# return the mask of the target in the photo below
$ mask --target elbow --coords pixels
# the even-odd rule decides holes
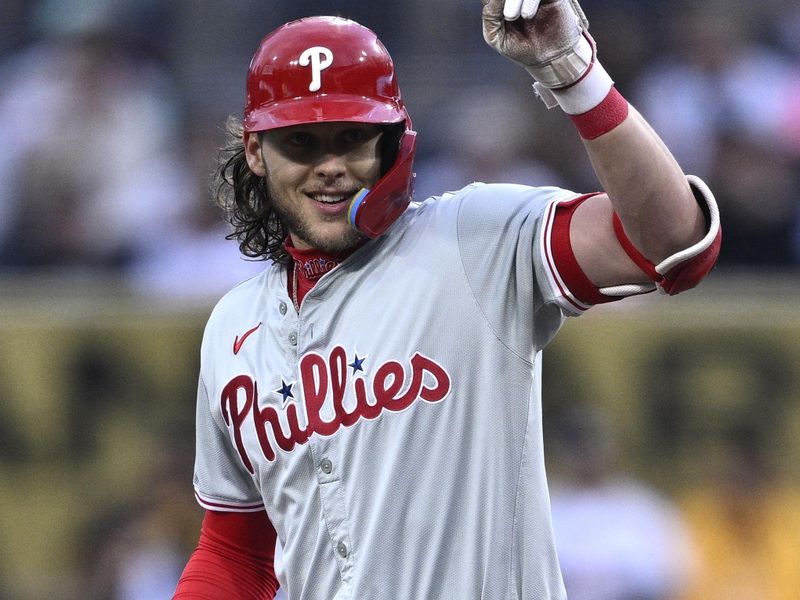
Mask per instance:
[[[646,205],[664,207],[648,219],[649,225],[647,234],[640,234],[640,249],[654,264],[658,264],[702,242],[711,231],[719,228],[719,216],[715,199],[704,182],[697,177],[687,176],[687,184],[666,201],[663,197],[649,199]]]
[[[656,272],[663,278],[658,286],[670,296],[692,288],[708,275],[716,263],[721,249],[722,232],[719,211],[713,195],[705,183],[697,177],[689,175],[688,179],[697,207],[694,221],[675,250],[662,259],[655,267]]]
[[[652,227],[647,235],[641,235],[637,242],[627,237],[618,216],[614,216],[614,230],[622,247],[639,267],[649,275],[660,289],[671,296],[696,286],[714,267],[721,248],[721,228],[718,208],[713,195],[703,181],[690,175],[688,179],[694,199],[676,216],[674,208],[667,216],[651,220]],[[646,237],[650,244],[636,246]]]

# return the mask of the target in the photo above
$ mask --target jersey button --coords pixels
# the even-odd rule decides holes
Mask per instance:
[[[332,463],[328,458],[321,460],[320,467],[322,471],[322,472],[326,474],[330,474],[332,471],[333,465],[332,467]]]
[[[288,309],[287,304],[284,302],[280,302],[279,307],[279,311],[281,315],[285,315]]]
[[[297,334],[293,332],[289,334],[289,342],[292,346],[296,346],[297,344]]]
[[[337,552],[342,558],[346,558],[348,553],[348,550],[346,546],[343,542],[339,542],[336,547]]]

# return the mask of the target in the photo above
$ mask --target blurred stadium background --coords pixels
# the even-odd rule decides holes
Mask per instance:
[[[240,258],[210,200],[209,178],[227,114],[240,114],[247,64],[261,37],[287,20],[310,14],[342,14],[373,28],[393,54],[407,104],[419,133],[417,196],[427,196],[477,180],[559,185],[586,192],[598,186],[568,119],[539,105],[525,74],[493,53],[481,40],[478,0],[336,1],[3,0],[0,17],[0,599],[83,598],[124,600],[168,598],[197,535],[202,513],[192,497],[194,392],[202,327],[214,302],[229,287],[262,268]],[[624,94],[648,117],[685,168],[709,181],[723,212],[724,245],[720,263],[704,286],[675,299],[648,297],[600,309],[567,324],[545,357],[545,423],[557,539],[570,600],[791,600],[800,590],[800,108],[800,5],[794,0],[583,0],[604,63]]]

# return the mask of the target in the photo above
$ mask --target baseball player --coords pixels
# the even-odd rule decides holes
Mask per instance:
[[[279,586],[290,599],[565,599],[554,543],[543,455],[540,399],[541,353],[565,319],[597,304],[656,289],[673,295],[697,284],[714,264],[720,245],[719,215],[712,195],[701,181],[684,175],[656,134],[618,92],[597,58],[583,13],[575,0],[484,0],[483,33],[489,45],[530,72],[538,95],[573,121],[605,191],[583,195],[557,188],[478,183],[419,202],[411,199],[416,134],[401,97],[390,56],[371,30],[337,16],[305,18],[284,25],[263,39],[249,67],[243,124],[230,124],[229,158],[220,169],[219,199],[228,212],[243,254],[269,259],[264,272],[232,289],[213,310],[203,338],[197,410],[196,497],[206,510],[199,541],[179,583],[175,598],[271,599]],[[283,550],[284,572],[278,582],[273,564],[276,538]]]

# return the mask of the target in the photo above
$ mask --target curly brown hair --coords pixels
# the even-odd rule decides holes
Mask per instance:
[[[233,226],[233,231],[225,239],[238,240],[241,253],[250,258],[270,259],[279,264],[290,264],[291,258],[283,246],[289,231],[274,210],[266,179],[255,174],[250,169],[246,160],[243,139],[243,125],[238,118],[231,116],[226,123],[226,143],[219,149],[218,166],[214,175],[213,190],[214,201],[224,212],[226,220]],[[386,126],[381,139],[381,155],[382,175],[394,163],[402,134],[405,128],[403,123]]]
[[[215,203],[224,211],[226,219],[233,227],[233,231],[225,239],[238,240],[241,253],[250,258],[271,259],[279,263],[288,264],[291,260],[283,245],[288,233],[284,224],[274,211],[265,178],[257,175],[250,170],[246,160],[243,138],[244,129],[240,120],[231,116],[226,123],[226,143],[219,151],[218,167],[215,174],[213,191]]]

